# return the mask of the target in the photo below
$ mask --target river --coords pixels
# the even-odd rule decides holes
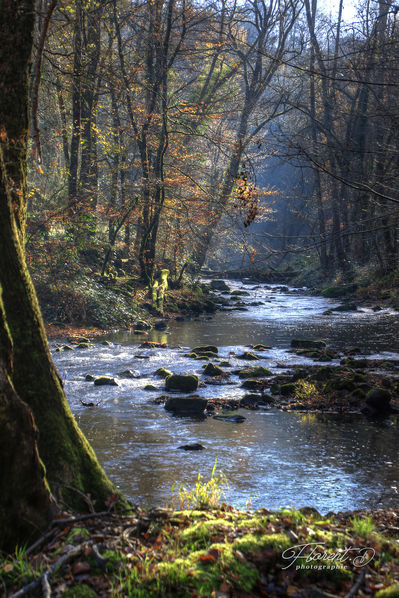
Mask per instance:
[[[203,344],[218,345],[221,359],[227,359],[234,368],[246,365],[235,356],[247,349],[248,344],[261,343],[274,347],[262,354],[258,364],[280,372],[285,364],[313,362],[287,352],[291,338],[325,339],[332,348],[358,347],[374,356],[399,357],[399,313],[384,309],[376,313],[369,310],[325,316],[324,311],[338,303],[324,298],[278,291],[273,285],[255,287],[236,281],[227,281],[232,290],[247,290],[251,295],[243,298],[247,311],[222,311],[185,322],[171,321],[166,332],[151,331],[148,337],[139,337],[126,331],[107,335],[113,346],[104,346],[97,341],[94,348],[54,353],[54,359],[64,381],[68,400],[74,414],[110,478],[123,493],[142,506],[165,505],[170,502],[173,484],[193,486],[199,473],[207,480],[215,462],[230,482],[225,501],[241,508],[247,506],[268,508],[314,506],[322,513],[359,508],[398,507],[399,473],[399,451],[398,418],[392,417],[390,427],[384,422],[370,422],[362,416],[341,416],[289,413],[277,409],[239,410],[247,419],[240,425],[207,417],[204,421],[174,417],[152,401],[163,393],[164,381],[154,377],[153,372],[162,365],[176,373],[201,373],[203,362],[184,357],[188,348]],[[119,386],[97,387],[83,379],[86,373],[111,376],[128,368],[140,371],[141,378],[134,379],[118,379]],[[241,397],[244,393],[236,376],[231,376],[235,384],[230,386],[206,386],[195,393],[206,397],[217,396]],[[139,349],[142,338],[168,343],[167,349]],[[199,452],[178,450],[179,445],[200,442],[206,449]],[[83,407],[80,400],[100,403],[95,407]],[[156,385],[158,392],[142,390],[146,384]],[[257,301],[263,302],[261,306],[248,306]]]

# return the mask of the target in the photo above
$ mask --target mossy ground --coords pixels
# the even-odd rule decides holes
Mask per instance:
[[[134,516],[110,514],[81,521],[55,524],[46,542],[28,555],[21,549],[16,555],[0,559],[0,574],[3,581],[3,596],[8,596],[42,574],[72,548],[77,547],[75,556],[49,576],[53,595],[74,598],[95,596],[145,598],[149,596],[242,598],[269,596],[306,597],[310,588],[326,593],[321,595],[346,596],[359,578],[362,568],[355,566],[354,559],[362,549],[369,550],[370,561],[365,567],[360,590],[363,596],[373,596],[379,590],[392,586],[399,577],[399,513],[391,511],[353,512],[322,517],[313,510],[303,512],[286,509],[275,513],[264,509],[254,512],[245,512],[223,505],[218,509],[189,511],[155,510],[148,512],[137,510]],[[309,543],[313,545],[306,550],[309,559],[292,562],[281,555],[292,547]],[[342,563],[333,556],[344,554],[349,547],[348,558]],[[302,570],[298,564],[308,566]]]

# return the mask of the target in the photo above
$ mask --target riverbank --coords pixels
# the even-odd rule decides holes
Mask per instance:
[[[153,304],[151,292],[136,278],[127,276],[113,278],[80,276],[68,281],[34,280],[43,317],[46,323],[49,339],[67,335],[96,337],[103,331],[109,331],[115,329],[124,329],[142,331],[148,330],[161,319],[170,319],[194,316],[203,313],[212,313],[217,309],[216,298],[209,287],[198,282],[186,283],[178,288],[168,289],[165,293],[162,311]]]
[[[2,597],[41,595],[68,598],[124,597],[145,598],[149,596],[181,598],[185,597],[252,598],[263,597],[320,598],[367,596],[378,598],[399,597],[399,512],[394,510],[354,511],[323,516],[311,507],[295,510],[270,511],[266,509],[243,511],[223,504],[215,507],[196,505],[193,510],[155,509],[147,511],[137,508],[130,514],[103,513],[80,516],[65,513],[53,523],[46,535],[27,550],[20,549],[15,557],[1,557]],[[187,495],[181,489],[175,501],[187,499]],[[31,585],[32,591],[22,591]],[[205,498],[209,500],[213,495],[208,493]],[[199,497],[193,493],[192,500]]]

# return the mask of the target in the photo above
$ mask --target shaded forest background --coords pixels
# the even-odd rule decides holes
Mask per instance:
[[[197,3],[190,0],[162,0],[127,2],[123,0],[41,0],[38,4],[35,50],[30,89],[31,117],[31,149],[29,161],[29,209],[26,242],[29,263],[45,315],[54,320],[72,319],[88,307],[96,293],[96,285],[115,279],[151,285],[162,269],[169,269],[171,287],[203,269],[301,272],[304,281],[320,281],[336,276],[349,280],[378,276],[395,280],[398,258],[398,63],[398,8],[391,0],[361,1],[353,24],[342,22],[342,0],[334,17],[326,16],[314,0],[259,0],[236,3],[224,0]]]

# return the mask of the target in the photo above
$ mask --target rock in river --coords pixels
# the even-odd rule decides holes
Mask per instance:
[[[198,346],[200,347],[196,347],[191,350],[191,353],[196,353],[194,354],[199,355],[207,353],[218,354],[218,348],[215,346]]]
[[[202,398],[194,396],[195,397],[168,397],[165,402],[165,409],[175,414],[182,415],[203,415],[205,410],[207,406],[207,399]]]
[[[202,445],[198,443],[191,443],[193,444],[189,444],[183,445],[178,447],[178,449],[188,451],[199,451],[204,450],[205,447]]]
[[[166,390],[172,390],[189,393],[195,391],[198,387],[198,376],[194,375],[184,375],[172,374],[166,378],[165,382],[165,386]]]
[[[167,377],[172,375],[172,372],[163,367],[159,367],[154,373],[154,377],[155,376],[166,379]]]
[[[210,376],[220,376],[224,374],[223,369],[218,366],[217,366],[212,363],[208,363],[204,369],[204,374]]]
[[[118,377],[128,379],[140,378],[140,372],[136,370],[132,370],[128,369],[117,373],[117,375]]]
[[[210,288],[213,290],[226,291],[230,291],[230,289],[229,287],[224,280],[212,280],[210,284]]]
[[[239,371],[239,378],[242,379],[254,378],[272,376],[272,372],[268,369],[262,366],[252,366],[254,367],[249,367]]]
[[[238,359],[249,360],[257,360],[259,359],[254,353],[250,352],[245,352],[242,354],[237,356]]]
[[[94,385],[98,386],[109,385],[114,386],[118,386],[118,384],[114,378],[106,376],[100,376],[94,380]]]

